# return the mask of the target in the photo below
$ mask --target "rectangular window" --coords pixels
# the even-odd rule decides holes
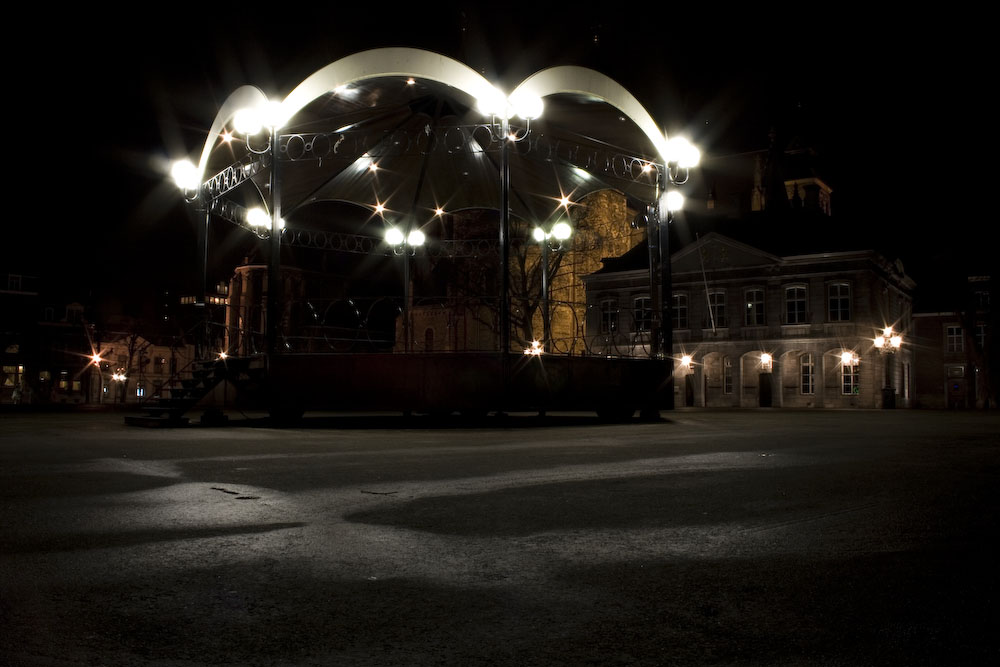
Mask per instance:
[[[786,288],[785,294],[786,308],[786,324],[801,324],[806,323],[807,303],[807,295],[805,286],[795,286]]]
[[[859,367],[857,358],[856,358],[847,363],[842,363],[842,395],[856,395],[860,393],[859,378]]]
[[[829,285],[828,291],[829,321],[834,322],[843,322],[850,321],[851,317],[851,310],[850,305],[851,301],[850,286],[846,283],[835,283]]]
[[[646,332],[651,330],[652,326],[652,303],[650,297],[636,297],[633,302],[633,311],[634,331],[639,332]]]
[[[708,294],[709,305],[711,312],[711,316],[707,326],[722,327],[727,327],[726,316],[726,291],[713,291]]]
[[[964,339],[962,327],[958,326],[948,326],[946,329],[946,350],[949,352],[964,352]]]
[[[22,276],[18,274],[8,274],[8,290],[15,291],[20,291],[22,288]]]
[[[746,326],[761,326],[765,324],[764,298],[764,290],[755,288],[749,289],[745,292],[745,301],[746,305],[745,318],[745,322]]]
[[[725,394],[733,394],[733,371],[732,360],[727,356],[723,361],[723,389]]]
[[[815,368],[812,354],[803,354],[800,358],[800,393],[810,395],[815,393]]]
[[[674,329],[689,329],[688,318],[688,298],[686,294],[674,294],[672,298],[672,320]]]
[[[605,334],[618,332],[618,323],[619,309],[616,301],[612,300],[606,300],[601,302],[601,312],[600,331]]]
[[[987,325],[983,323],[977,323],[975,337],[977,346],[979,350],[983,351],[986,349],[987,329]]]

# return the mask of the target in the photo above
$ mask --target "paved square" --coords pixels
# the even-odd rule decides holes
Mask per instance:
[[[0,417],[0,665],[983,665],[1000,663],[996,558],[1000,469],[1000,415],[976,412],[764,411],[677,411],[666,422],[608,425],[580,416],[518,417],[472,424],[390,416],[315,418],[294,429],[269,429],[263,421],[212,429],[149,430],[126,427],[118,414],[6,414]]]

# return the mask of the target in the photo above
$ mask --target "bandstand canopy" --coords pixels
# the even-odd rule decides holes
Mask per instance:
[[[500,127],[477,107],[477,99],[497,94],[491,84],[465,65],[439,55],[413,49],[380,49],[352,55],[317,71],[281,101],[278,149],[281,214],[289,227],[309,216],[310,207],[321,202],[344,202],[368,209],[375,224],[424,225],[442,211],[451,213],[469,209],[498,209],[500,205]],[[520,140],[510,142],[510,215],[531,222],[548,222],[564,214],[563,197],[573,202],[596,190],[614,189],[637,201],[652,202],[657,196],[658,171],[663,169],[665,137],[642,107],[627,90],[601,74],[579,67],[556,67],[529,77],[510,94],[511,98],[528,93],[544,100],[542,116],[528,121],[513,115],[509,128]],[[214,210],[231,212],[254,205],[269,207],[270,160],[266,132],[249,139],[250,151],[240,137],[227,141],[237,110],[266,103],[261,91],[248,86],[235,91],[220,110],[207,138],[198,169]],[[380,236],[379,228],[365,231]]]

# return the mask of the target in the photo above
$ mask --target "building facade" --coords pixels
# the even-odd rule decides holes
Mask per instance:
[[[916,342],[919,348],[916,399],[919,407],[956,409],[996,407],[998,361],[992,353],[992,333],[995,329],[995,313],[991,306],[992,279],[989,275],[968,277],[966,292],[954,295],[953,302],[960,307],[956,310],[915,313],[914,318]]]
[[[675,403],[679,406],[732,407],[870,408],[913,405],[912,293],[915,285],[899,263],[891,263],[872,251],[826,253],[779,257],[713,232],[672,255],[672,308]],[[606,260],[606,268],[586,277],[588,347],[596,353],[612,356],[648,356],[653,314],[648,265],[638,261],[629,267]],[[877,349],[874,342],[888,326],[903,337],[903,345],[890,352]],[[641,247],[633,255],[639,260],[646,254]]]

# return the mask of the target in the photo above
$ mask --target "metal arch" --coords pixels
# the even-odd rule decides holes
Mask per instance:
[[[615,107],[633,121],[651,141],[662,161],[667,164],[666,136],[638,100],[622,86],[612,79],[594,70],[577,66],[557,66],[540,71],[528,77],[512,92],[512,96],[524,92],[540,97],[562,93],[573,93],[594,96]]]
[[[251,85],[244,85],[234,91],[224,102],[218,112],[208,133],[197,168],[200,182],[204,180],[204,175],[211,153],[214,149],[222,130],[226,125],[240,109],[257,106],[267,102],[267,98],[259,88]]]
[[[313,100],[341,86],[372,78],[395,76],[411,76],[435,81],[457,88],[477,100],[495,93],[495,87],[480,74],[466,65],[443,55],[424,50],[404,47],[394,47],[368,50],[347,56],[327,65],[305,79],[281,103],[282,118],[290,118]]]

